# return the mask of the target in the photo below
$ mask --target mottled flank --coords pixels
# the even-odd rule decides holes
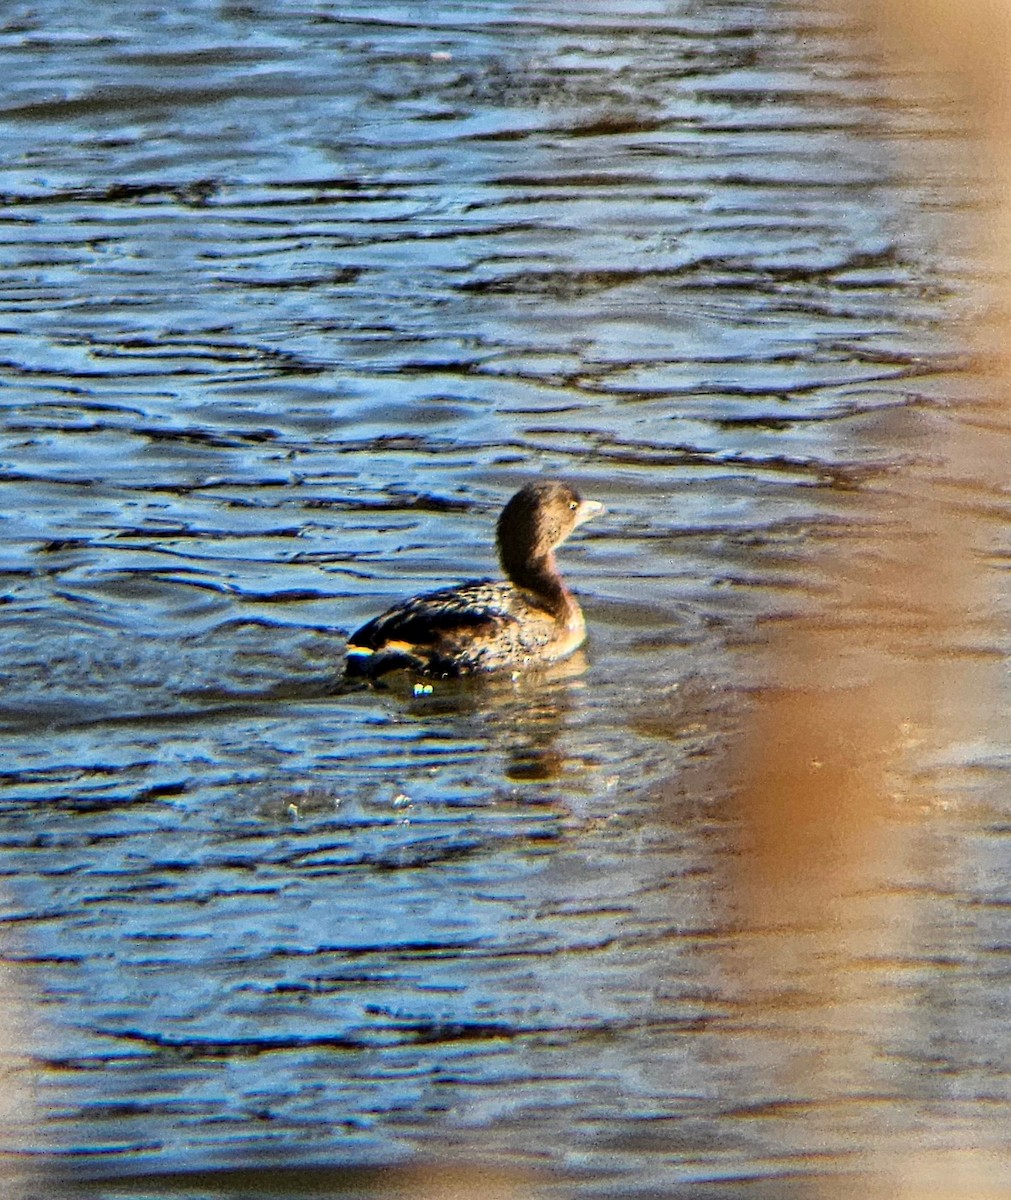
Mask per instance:
[[[498,522],[497,537],[499,557],[509,582],[472,581],[412,598],[385,612],[352,635],[347,645],[347,675],[375,677],[402,667],[435,677],[450,677],[505,670],[523,670],[552,663],[571,655],[585,640],[585,622],[578,602],[562,581],[555,562],[554,551],[576,527],[604,510],[599,502],[585,501],[566,484],[553,481],[528,484],[508,502]]]

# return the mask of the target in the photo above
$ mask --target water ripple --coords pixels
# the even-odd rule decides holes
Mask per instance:
[[[194,1],[109,16],[108,6],[42,0],[2,19],[4,167],[0,171],[0,678],[0,865],[4,959],[34,990],[24,1045],[41,1099],[34,1114],[10,1116],[1,1149],[90,1163],[133,1196],[151,1171],[180,1195],[204,1171],[240,1188],[244,1164],[283,1164],[388,1162],[447,1145],[581,1173],[589,1195],[756,1181],[849,1170],[854,1155],[904,1145],[931,1104],[971,1131],[1006,1100],[1006,748],[991,744],[922,768],[936,824],[895,812],[910,847],[909,878],[886,881],[916,908],[906,957],[825,965],[864,1006],[859,1038],[799,984],[771,997],[736,980],[726,964],[811,931],[741,928],[725,911],[733,825],[714,768],[764,677],[763,629],[789,619],[857,628],[861,604],[831,606],[825,558],[872,560],[891,515],[880,485],[924,461],[959,400],[978,398],[956,333],[973,254],[934,225],[974,194],[940,151],[963,136],[958,112],[897,102],[844,27],[816,4],[576,5],[554,12],[496,3],[208,5]],[[590,643],[569,674],[434,688],[349,689],[339,683],[345,633],[401,595],[496,571],[492,529],[502,501],[532,474],[563,474],[609,507],[559,555],[588,615]],[[993,574],[1007,575],[1006,497],[971,479],[946,479],[946,505],[986,517]],[[1005,655],[976,612],[944,642],[952,654]],[[860,1093],[844,1070],[817,1094],[804,1063],[843,1060],[840,1047],[868,1058]],[[922,1029],[887,1022],[912,992]],[[884,624],[902,638],[909,615],[895,611]]]

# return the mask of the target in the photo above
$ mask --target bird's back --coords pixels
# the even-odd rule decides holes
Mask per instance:
[[[557,619],[526,592],[509,583],[479,580],[417,596],[388,610],[355,632],[347,644],[347,674],[374,677],[405,666],[439,677],[453,677],[528,665],[531,659],[549,657],[552,642],[559,634]]]

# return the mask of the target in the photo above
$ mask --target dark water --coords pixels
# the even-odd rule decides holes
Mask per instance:
[[[252,1166],[294,1193],[304,1163],[334,1169],[305,1193],[340,1187],[341,1170],[458,1154],[575,1177],[580,1195],[783,1195],[804,1175],[831,1177],[908,1140],[990,1147],[1008,1120],[1009,742],[980,740],[922,761],[932,801],[902,814],[911,852],[887,891],[913,898],[907,942],[859,970],[861,1000],[842,1011],[786,994],[770,1007],[726,966],[731,947],[761,958],[764,934],[730,924],[722,904],[732,840],[713,778],[757,678],[752,652],[768,626],[822,602],[821,556],[882,519],[875,482],[925,453],[949,403],[973,394],[952,324],[964,312],[968,259],[943,222],[967,203],[968,179],[950,175],[956,116],[898,100],[842,22],[803,2],[311,4],[185,0],[167,7],[46,1],[5,6],[0,24],[3,211],[0,220],[2,776],[0,839],[8,1083],[31,1097],[4,1115],[11,1170],[44,1159],[69,1178],[119,1178],[117,1196],[148,1196],[147,1175],[178,1196],[245,1195]],[[400,595],[495,569],[489,534],[502,501],[533,474],[563,475],[610,509],[562,552],[592,629],[584,671],[478,689],[437,686],[432,695],[335,691],[345,633]],[[952,503],[999,505],[953,478]],[[1006,579],[1007,551],[996,527],[992,571]],[[809,1087],[806,1063],[828,1060],[839,1067]]]

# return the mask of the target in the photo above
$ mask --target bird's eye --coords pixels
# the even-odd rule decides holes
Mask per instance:
[[[569,506],[570,510],[575,510],[579,507],[578,502],[573,500],[569,502]]]

